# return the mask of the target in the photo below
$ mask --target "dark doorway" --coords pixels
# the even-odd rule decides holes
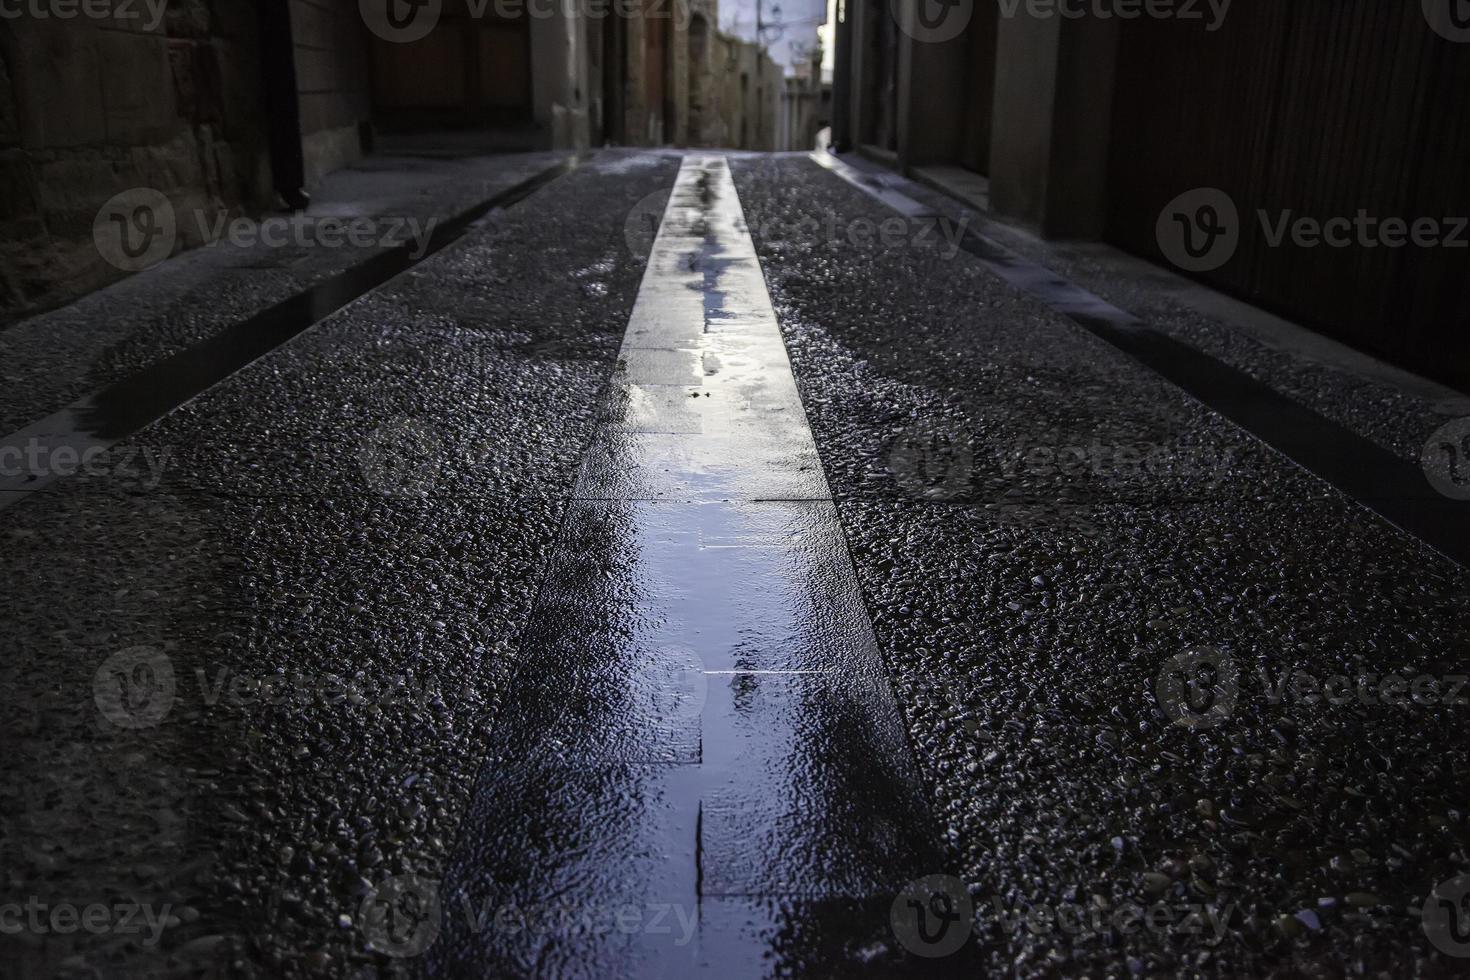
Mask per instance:
[[[486,6],[484,16],[472,17],[466,7],[450,3],[437,27],[425,39],[410,43],[394,43],[374,38],[372,46],[372,85],[375,115],[380,126],[391,131],[527,125],[532,120],[529,21],[525,14],[505,18],[494,16],[495,4]]]
[[[626,19],[619,17],[601,17],[603,120],[603,136],[605,141],[617,143],[626,141],[626,93],[624,88],[627,70]]]
[[[967,169],[988,176],[998,25],[998,9],[996,5],[983,3],[978,5],[966,31],[966,97],[962,100],[964,116],[961,127],[963,135],[959,163]]]
[[[696,14],[691,19],[688,31],[688,82],[689,100],[688,143],[693,146],[707,146],[705,113],[706,103],[705,81],[709,68],[708,61],[708,20],[702,15]]]
[[[871,66],[871,70],[865,72],[863,98],[864,102],[862,142],[889,151],[897,151],[897,103],[898,27],[888,3],[865,4],[865,13],[869,20],[864,35],[869,44],[863,59],[865,66]]]
[[[1210,187],[1227,193],[1239,213],[1239,246],[1224,264],[1196,277],[1359,347],[1461,386],[1470,385],[1470,286],[1463,249],[1374,246],[1349,235],[1341,247],[1273,245],[1268,229],[1284,215],[1319,223],[1352,221],[1362,211],[1377,221],[1431,219],[1466,214],[1464,163],[1470,156],[1470,124],[1462,102],[1470,83],[1470,45],[1451,43],[1426,28],[1419,3],[1383,4],[1373,0],[1294,0],[1289,4],[1237,5],[1218,31],[1208,34],[1181,20],[1143,19],[1125,24],[1121,37],[1111,139],[1107,238],[1127,249],[1164,262],[1155,227],[1166,206],[1191,190]]]
[[[652,142],[666,144],[673,141],[673,116],[671,66],[672,57],[670,20],[666,12],[668,8],[657,0],[651,0],[645,11],[644,27],[645,103],[648,113],[657,115],[658,119],[649,135]]]

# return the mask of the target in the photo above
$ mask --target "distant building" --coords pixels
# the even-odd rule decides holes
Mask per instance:
[[[820,28],[827,20],[827,0],[723,0],[719,10],[719,28],[730,36],[760,44],[772,59],[788,77],[799,66],[809,62],[813,51],[820,46]]]
[[[677,0],[656,4],[663,11],[675,10],[675,15],[658,21],[645,17],[630,21],[625,78],[627,113],[624,132],[607,134],[610,141],[634,145],[666,145],[757,150],[775,147],[781,72],[768,56],[755,45],[720,31],[716,0]]]
[[[823,51],[819,46],[808,51],[806,59],[794,65],[783,81],[779,114],[779,137],[775,148],[784,151],[812,150],[816,143],[817,133],[831,124],[832,90],[830,80],[824,78],[822,68]]]
[[[723,32],[763,47],[779,73],[774,142],[768,148],[776,150],[805,150],[813,147],[816,132],[829,124],[830,110],[823,108],[822,53],[819,28],[827,21],[827,0],[728,0],[718,13]]]
[[[755,45],[720,33],[715,0],[611,0],[580,3],[540,0],[435,0],[415,5],[376,0],[175,0],[167,4],[111,5],[108,19],[42,17],[23,4],[0,33],[0,310],[6,318],[68,299],[118,277],[92,246],[92,222],[105,202],[124,190],[149,187],[163,194],[179,213],[216,214],[261,211],[279,202],[299,207],[320,178],[372,151],[407,145],[474,151],[584,148],[605,143],[770,149],[777,145],[781,72]],[[180,232],[185,248],[199,244],[192,224]]]
[[[1159,229],[1166,213],[1186,222],[1186,205],[1201,193],[1221,195],[1241,221],[1208,221],[1222,213],[1217,204],[1194,202],[1201,234],[1233,234],[1232,260],[1188,271],[1210,285],[1423,372],[1463,382],[1470,374],[1470,331],[1464,330],[1470,293],[1463,249],[1398,249],[1352,236],[1332,247],[1282,248],[1260,216],[1292,215],[1349,226],[1356,215],[1411,224],[1422,217],[1465,213],[1464,161],[1470,158],[1470,133],[1462,95],[1470,81],[1470,32],[1457,3],[1291,2],[1206,6],[1147,5],[1126,16],[1105,5],[1016,4],[927,0],[837,0],[833,142],[931,182],[985,189],[968,197],[1049,237],[1105,240],[1156,262],[1170,264]]]

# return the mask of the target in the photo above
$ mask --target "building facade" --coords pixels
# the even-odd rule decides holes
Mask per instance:
[[[395,140],[433,135],[470,151],[580,149],[601,144],[769,149],[775,145],[779,73],[758,47],[720,33],[714,0],[609,0],[605,3],[549,0],[208,0],[87,4],[112,16],[58,18],[43,4],[31,4],[0,20],[0,311],[5,320],[64,301],[119,277],[93,247],[92,223],[105,203],[124,190],[150,187],[163,193],[178,212],[214,215],[303,206],[322,177]],[[182,248],[199,244],[193,225],[180,231]]]
[[[784,151],[810,151],[816,146],[818,132],[830,125],[832,106],[832,87],[829,81],[824,79],[822,70],[823,52],[821,46],[807,51],[804,59],[794,64],[784,78],[781,90],[778,125],[779,134],[776,149]]]
[[[88,4],[108,16],[58,16],[44,4],[32,4],[0,22],[0,165],[7,178],[0,213],[0,307],[7,319],[73,297],[118,277],[92,247],[92,222],[104,203],[126,189],[144,187],[160,190],[180,214],[258,211],[280,203],[299,208],[321,177],[369,153],[379,135],[414,129],[475,129],[486,149],[581,148],[590,144],[602,93],[585,19],[567,16],[568,4],[524,5],[445,0],[407,7],[411,17],[388,17],[388,0],[247,0],[171,0],[165,3]],[[196,228],[180,228],[183,248],[198,245]]]
[[[11,18],[0,24],[0,293],[0,311],[19,311],[92,289],[118,275],[91,247],[93,223],[101,205],[125,188],[158,187],[181,208],[205,211],[268,204],[272,180],[268,133],[260,107],[262,64],[261,26],[252,4],[193,1],[153,7],[110,8],[115,16],[95,19]]]
[[[717,0],[674,0],[675,16],[665,25],[643,17],[628,26],[645,41],[631,45],[624,85],[630,110],[625,132],[607,134],[608,141],[632,145],[656,146],[661,145],[760,150],[774,147],[780,72],[763,48],[720,30]]]
[[[1392,247],[1355,235],[1336,246],[1283,248],[1272,227],[1284,216],[1327,223],[1434,221],[1470,213],[1470,187],[1459,172],[1470,155],[1470,119],[1456,95],[1470,89],[1470,25],[1455,16],[1454,3],[1381,3],[1376,0],[1296,0],[1289,4],[1194,5],[1189,16],[1112,16],[1109,4],[1008,3],[922,0],[838,0],[833,145],[889,162],[906,173],[937,165],[962,167],[988,178],[990,208],[1053,237],[1102,240],[1168,265],[1158,228],[1166,209],[1200,191],[1216,193],[1240,219],[1229,226],[1238,239],[1227,261],[1182,270],[1208,284],[1387,359],[1460,385],[1470,383],[1470,280],[1462,249]]]

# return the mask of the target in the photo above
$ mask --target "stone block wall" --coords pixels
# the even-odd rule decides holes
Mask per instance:
[[[777,119],[781,85],[781,71],[758,45],[716,31],[710,49],[710,74],[708,89],[712,94],[707,112],[712,118],[704,136],[708,146],[763,151],[774,150],[777,137]]]
[[[94,220],[108,199],[133,188],[152,188],[167,196],[177,215],[181,248],[199,243],[200,231],[221,210],[261,206],[269,201],[270,172],[259,107],[258,27],[254,0],[172,0],[167,4],[111,5],[108,18],[68,17],[36,16],[30,7],[0,35],[0,322],[56,305],[125,274],[104,261],[91,239]]]
[[[368,38],[355,0],[291,0],[291,17],[307,187],[314,187],[323,176],[362,157],[364,150],[362,136],[372,117]]]

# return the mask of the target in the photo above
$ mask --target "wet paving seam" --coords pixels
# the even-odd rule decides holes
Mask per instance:
[[[84,460],[113,447],[379,287],[443,251],[496,212],[508,209],[577,167],[583,159],[573,155],[438,225],[425,246],[410,242],[379,253],[130,376],[91,393],[44,418],[0,438],[0,452],[24,459],[27,453]],[[0,510],[27,498],[65,476],[54,472],[0,476]]]
[[[766,975],[776,966],[808,975],[936,975],[895,943],[889,920],[895,898],[911,880],[948,871],[945,852],[888,677],[725,157],[691,155],[682,164],[652,249],[596,435],[580,472],[566,522],[520,645],[524,655],[495,731],[496,754],[485,766],[442,891],[445,906],[521,910],[569,901],[580,908],[670,906],[692,912],[688,936],[502,931],[452,917],[422,967],[424,975]]]
[[[1470,502],[1450,499],[1434,491],[1421,468],[1292,399],[1245,372],[1152,327],[1134,315],[1116,307],[1056,273],[966,228],[959,241],[962,248],[1004,281],[1030,295],[1173,384],[1204,405],[1369,510],[1461,566],[1470,568]],[[910,219],[945,221],[946,217],[902,192],[912,184],[897,175],[864,172],[824,152],[809,155],[822,168]]]

